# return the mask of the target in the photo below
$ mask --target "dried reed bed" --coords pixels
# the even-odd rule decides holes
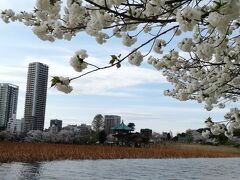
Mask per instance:
[[[75,145],[57,144],[35,143],[29,143],[7,142],[0,142],[0,162],[22,162],[45,161],[57,160],[76,159],[111,159],[134,158],[180,158],[203,157],[240,157],[240,149],[229,147],[223,147],[217,146],[218,147],[198,145],[174,144],[157,145],[147,148],[140,148],[124,147],[93,145]]]

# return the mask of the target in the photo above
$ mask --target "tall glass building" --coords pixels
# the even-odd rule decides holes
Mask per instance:
[[[6,129],[9,119],[13,117],[17,113],[17,109],[18,95],[19,87],[15,85],[6,83],[0,83],[0,129]]]
[[[25,120],[25,131],[36,130],[41,130],[41,132],[44,128],[45,115],[46,101],[47,95],[48,73],[48,66],[44,64],[38,62],[34,62],[29,64],[28,70],[27,85],[26,89],[25,106],[24,118]]]

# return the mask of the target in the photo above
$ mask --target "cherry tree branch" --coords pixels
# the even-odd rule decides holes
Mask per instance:
[[[179,27],[177,24],[176,26],[174,26],[163,32],[150,39],[132,51],[120,60],[117,62],[107,66],[101,67],[97,67],[97,68],[82,74],[76,77],[71,78],[70,81],[80,78],[91,73],[101,70],[113,67],[120,63],[130,56],[132,54],[143,47],[149,43],[162,35],[163,35],[170,31]]]

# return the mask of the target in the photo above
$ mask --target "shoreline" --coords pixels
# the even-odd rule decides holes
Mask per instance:
[[[27,164],[44,163],[54,162],[69,161],[103,161],[120,160],[162,160],[160,159],[169,160],[173,160],[190,159],[236,159],[234,158],[240,159],[240,155],[239,157],[180,157],[174,158],[176,157],[164,158],[122,158],[114,159],[116,158],[108,159],[59,159],[51,160],[33,161],[14,161],[4,162],[0,162],[0,167],[3,164],[9,164],[20,163]]]
[[[0,144],[0,163],[21,162],[27,163],[32,162],[52,161],[65,160],[99,160],[122,159],[160,159],[193,158],[229,158],[240,157],[240,149],[232,147],[224,146],[214,146],[194,144],[188,144],[170,143],[153,145],[153,146],[145,148],[126,147],[99,145],[86,145],[64,144],[31,143],[21,142],[5,142],[1,141]]]

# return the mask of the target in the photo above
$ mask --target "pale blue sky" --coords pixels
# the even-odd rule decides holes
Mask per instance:
[[[172,130],[174,133],[197,128],[204,127],[204,120],[210,116],[217,120],[222,120],[223,116],[228,109],[215,109],[210,112],[205,111],[202,104],[190,101],[186,102],[181,102],[169,97],[163,97],[163,90],[167,89],[171,87],[161,75],[161,73],[145,63],[142,67],[138,68],[127,63],[124,63],[123,67],[119,69],[113,68],[90,75],[78,80],[73,83],[74,89],[73,93],[66,95],[54,89],[48,89],[45,126],[47,129],[50,119],[57,118],[63,120],[64,125],[85,123],[90,124],[95,114],[113,114],[120,115],[125,122],[135,122],[137,131],[141,128],[150,128],[157,132],[167,131]],[[18,23],[4,24],[0,19],[0,82],[7,82],[17,84],[20,88],[17,118],[22,118],[24,111],[24,104],[27,69],[28,63],[36,61],[45,63],[49,65],[50,76],[59,75],[72,77],[77,74],[69,65],[69,59],[77,49],[88,49],[89,61],[99,64],[110,61],[109,55],[121,53],[125,53],[132,49],[124,47],[119,39],[113,39],[104,45],[97,44],[93,38],[84,34],[80,34],[71,41],[57,41],[53,43],[42,41],[32,33],[31,28]],[[0,9],[11,8],[17,10],[22,10],[31,9],[34,5],[34,1],[30,0],[21,1],[15,0],[0,0]]]

